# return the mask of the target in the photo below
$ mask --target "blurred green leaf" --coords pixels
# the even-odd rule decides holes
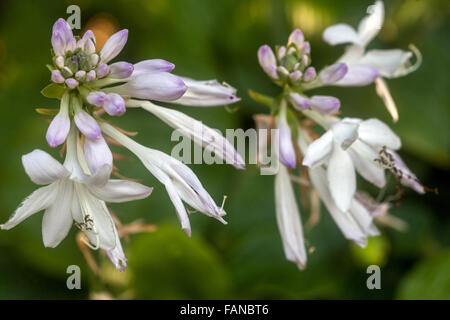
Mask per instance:
[[[420,263],[401,281],[398,292],[397,297],[399,299],[450,299],[450,250],[445,250],[441,254],[425,260]]]
[[[41,92],[42,95],[48,98],[52,98],[61,99],[66,89],[62,86],[54,83],[47,85]]]
[[[129,268],[132,274],[131,284],[137,299],[221,299],[230,297],[230,280],[223,264],[213,250],[203,241],[199,238],[190,238],[178,228],[172,225],[159,227],[156,232],[142,235],[133,239],[129,252]]]

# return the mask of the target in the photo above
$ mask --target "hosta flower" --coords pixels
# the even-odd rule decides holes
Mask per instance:
[[[384,19],[384,6],[382,1],[376,1],[374,5],[370,6],[367,11],[369,14],[361,20],[357,30],[345,23],[341,23],[328,27],[323,34],[323,39],[328,43],[332,45],[351,43],[346,49],[345,54],[337,61],[345,63],[349,66],[348,74],[334,85],[348,86],[359,85],[365,85],[372,82],[361,82],[360,79],[365,78],[369,79],[372,73],[377,78],[377,91],[385,102],[395,121],[398,119],[398,113],[385,83],[381,78],[394,78],[406,75],[414,71],[420,66],[421,60],[420,54],[415,48],[414,51],[417,55],[417,61],[413,66],[410,60],[413,56],[413,52],[397,49],[387,49],[381,50],[377,49],[365,51],[367,46],[380,31],[382,27]]]
[[[384,171],[374,160],[378,158],[377,149],[383,146],[388,146],[390,149],[397,150],[401,147],[400,139],[391,131],[387,125],[376,119],[371,119],[363,121],[359,119],[345,118],[344,119],[332,125],[330,129],[318,139],[310,144],[304,155],[303,164],[312,168],[323,165],[327,166],[327,179],[330,189],[330,193],[338,208],[343,211],[349,210],[356,190],[356,180],[355,169],[366,179],[381,188],[385,183]]]
[[[231,144],[220,134],[196,120],[178,111],[158,106],[147,100],[179,103],[183,105],[211,106],[226,105],[239,101],[234,88],[225,84],[219,84],[216,80],[202,81],[179,77],[171,73],[175,66],[170,62],[160,59],[145,60],[134,64],[126,61],[113,62],[127,43],[128,30],[124,29],[112,35],[106,42],[102,49],[98,50],[94,33],[88,29],[81,38],[74,36],[67,22],[60,18],[54,24],[51,38],[53,59],[53,65],[49,66],[51,84],[42,90],[44,96],[61,100],[59,111],[37,109],[41,113],[54,116],[47,131],[46,138],[51,148],[63,145],[62,152],[68,152],[63,166],[44,151],[36,150],[23,157],[24,168],[35,183],[46,185],[29,196],[6,223],[2,225],[2,229],[10,229],[34,213],[45,209],[43,221],[43,236],[45,247],[56,247],[67,234],[73,222],[83,231],[89,240],[85,244],[94,249],[100,248],[106,250],[108,256],[117,268],[123,270],[127,264],[115,225],[106,206],[106,202],[122,202],[146,198],[152,189],[131,181],[109,179],[111,173],[119,176],[108,142],[119,143],[134,152],[153,175],[164,184],[179,216],[183,229],[190,235],[190,226],[187,209],[183,206],[183,201],[193,208],[224,223],[225,212],[222,207],[218,207],[192,171],[179,161],[161,152],[139,145],[106,123],[102,115],[117,116],[125,115],[127,107],[142,107],[199,144],[210,150],[230,164],[240,169],[244,168],[244,161]]]
[[[89,239],[91,247],[106,250],[108,254],[115,257],[121,261],[120,268],[125,267],[125,260],[115,225],[104,202],[123,202],[146,198],[153,189],[132,181],[108,179],[112,168],[105,164],[91,175],[85,174],[78,160],[76,140],[76,132],[72,128],[67,147],[67,152],[65,161],[63,166],[47,153],[37,149],[21,158],[26,172],[34,183],[45,186],[38,189],[25,199],[8,221],[0,226],[4,230],[9,230],[30,216],[45,209],[42,225],[43,242],[46,247],[56,247],[67,235],[73,223],[82,230]]]
[[[332,44],[349,42],[353,43],[344,56],[336,62],[317,70],[311,64],[311,47],[300,30],[295,30],[290,34],[287,45],[277,47],[276,53],[266,44],[258,49],[258,62],[268,77],[283,89],[277,97],[270,97],[250,90],[250,96],[271,109],[271,115],[259,115],[257,119],[264,119],[263,128],[277,128],[278,134],[258,142],[258,146],[267,147],[268,140],[277,145],[275,149],[280,165],[277,169],[275,180],[275,196],[276,216],[286,258],[295,263],[302,269],[306,267],[307,257],[299,208],[291,181],[302,183],[300,200],[304,202],[310,199],[310,203],[304,205],[312,210],[311,218],[319,215],[318,199],[322,202],[345,237],[361,247],[365,247],[368,237],[380,234],[374,222],[375,211],[388,210],[389,204],[373,202],[370,207],[360,197],[363,191],[357,189],[357,173],[378,188],[386,186],[385,170],[391,171],[400,183],[422,194],[426,189],[406,166],[395,151],[401,148],[400,138],[385,124],[377,119],[338,118],[334,115],[341,110],[341,101],[336,97],[324,95],[307,95],[308,90],[331,85],[338,86],[363,86],[376,81],[378,91],[389,106],[394,104],[381,77],[395,77],[413,71],[415,67],[406,66],[411,54],[398,50],[374,50],[365,52],[366,45],[377,34],[383,18],[383,4],[377,1],[369,16],[362,21],[357,32],[347,25],[340,24],[327,29],[324,34],[325,40]],[[383,222],[398,227],[398,220],[383,213]],[[326,131],[318,139],[313,128],[316,124]],[[300,176],[295,175],[297,164],[301,160],[303,166],[309,167],[307,171],[300,169]]]
[[[182,202],[182,200],[198,211],[214,218],[226,224],[222,217],[225,213],[224,209],[217,206],[214,201],[204,188],[194,173],[185,165],[176,159],[167,155],[160,151],[143,146],[134,141],[110,125],[105,123],[101,126],[105,133],[135,154],[149,171],[154,176],[165,186],[171,200],[174,205],[183,229],[190,237],[191,229],[187,211]]]

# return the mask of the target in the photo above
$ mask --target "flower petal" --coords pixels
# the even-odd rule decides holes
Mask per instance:
[[[78,183],[75,184],[75,189],[83,216],[92,220],[92,230],[83,230],[92,244],[105,250],[113,250],[116,246],[116,236],[117,232],[114,223],[107,207],[104,202],[93,196],[86,187],[85,185]]]
[[[330,157],[333,150],[333,131],[328,131],[320,137],[314,141],[309,145],[304,157],[302,164],[308,167],[313,168],[322,164]]]
[[[132,75],[134,68],[133,64],[126,62],[118,62],[111,64],[109,67],[109,77],[115,79],[122,79],[130,77]]]
[[[74,119],[75,123],[78,128],[87,138],[92,139],[97,139],[101,137],[101,130],[96,120],[86,112],[84,111],[80,111],[75,114],[75,115]]]
[[[111,261],[119,271],[123,271],[126,269],[127,265],[127,260],[124,253],[119,237],[117,231],[116,232],[116,245],[114,249],[112,250],[108,250],[107,253],[108,256]]]
[[[332,130],[334,139],[339,146],[344,150],[350,147],[358,137],[358,132],[359,124],[352,121],[349,121],[345,118],[332,126]]]
[[[290,100],[295,109],[300,110],[305,110],[310,108],[311,106],[311,101],[308,99],[304,97],[303,97],[297,93],[290,93]]]
[[[166,72],[156,72],[152,73],[139,74],[136,76],[132,76],[130,81],[122,85],[105,89],[104,91],[117,93],[121,95],[144,99],[162,101],[172,101],[178,99],[186,92],[187,88],[181,78]]]
[[[384,123],[377,119],[373,118],[361,122],[358,130],[359,138],[371,146],[376,147],[380,147],[385,146],[390,149],[397,150],[401,148],[401,141],[399,137]]]
[[[221,84],[216,80],[199,81],[189,78],[181,77],[181,78],[187,87],[187,90],[179,100],[172,101],[175,103],[188,106],[218,106],[232,104],[241,100],[236,95],[236,90],[230,86]]]
[[[380,188],[384,187],[386,181],[384,172],[383,168],[376,164],[375,159],[378,159],[378,154],[371,148],[363,142],[357,139],[348,150],[351,157],[356,170],[363,178]]]
[[[381,75],[375,68],[368,66],[360,65],[349,66],[348,71],[344,77],[340,80],[335,83],[335,85],[340,86],[365,86],[374,82],[376,78],[377,78]]]
[[[92,173],[96,173],[97,169],[104,165],[108,165],[112,168],[113,157],[110,149],[104,138],[101,135],[100,138],[92,140],[87,138],[84,143],[84,150],[86,161],[91,172]]]
[[[379,32],[382,26],[384,18],[384,6],[382,1],[376,1],[375,4],[368,7],[367,12],[370,14],[362,19],[358,27],[358,35],[361,42],[361,46],[365,47]]]
[[[296,168],[296,156],[294,147],[292,139],[291,131],[286,121],[285,121],[278,124],[279,134],[279,160],[286,166],[292,168]]]
[[[123,180],[118,180],[112,179],[102,186],[98,186],[93,184],[87,185],[90,191],[98,198],[106,202],[118,203],[136,200],[143,199],[149,196],[153,189],[136,182]]]
[[[336,24],[329,27],[325,29],[322,36],[324,41],[331,45],[334,45],[346,43],[353,43],[357,44],[360,40],[358,35],[353,27],[343,23],[339,23],[341,24]]]
[[[46,135],[46,139],[50,147],[55,147],[63,143],[66,139],[70,129],[70,119],[68,115],[66,110],[61,108],[60,112],[56,115],[48,127]]]
[[[42,187],[36,190],[23,201],[6,223],[0,225],[0,228],[4,230],[8,230],[14,227],[27,218],[36,213],[47,208],[52,205],[56,197],[57,189],[57,184],[52,184],[47,186]]]
[[[57,194],[54,203],[45,211],[42,222],[42,234],[45,247],[49,247],[54,248],[66,237],[73,223],[72,213],[71,212],[73,192],[73,183],[69,180],[64,179],[57,182]]]
[[[237,168],[242,169],[246,166],[242,158],[230,142],[217,131],[206,126],[201,122],[190,117],[176,110],[171,109],[158,106],[147,101],[128,100],[127,106],[140,107],[150,112],[172,127],[179,130],[182,134],[191,139],[195,142],[203,146],[208,150],[213,151],[215,155],[225,160],[226,163],[231,164]]]
[[[134,64],[134,70],[132,75],[135,76],[146,73],[161,72],[171,72],[175,67],[175,65],[165,60],[159,59],[151,59],[149,60],[145,60],[140,62],[136,64]]]
[[[335,202],[337,207],[342,211],[346,211],[349,210],[352,200],[356,191],[356,179],[355,170],[351,159],[347,152],[343,150],[339,146],[335,145],[334,149],[329,161],[327,171],[327,176],[332,197]]]
[[[127,41],[128,37],[128,30],[126,29],[122,29],[124,30],[119,31],[111,36],[106,42],[103,47],[100,53],[101,62],[103,63],[107,63],[114,58],[121,52]]]
[[[276,70],[276,60],[275,55],[272,50],[268,45],[264,45],[259,48],[258,53],[258,59],[259,63],[262,68],[271,78],[275,79],[279,78],[278,77]]]
[[[303,235],[302,225],[300,217],[300,212],[297,205],[293,189],[290,180],[288,172],[286,168],[281,165],[275,179],[275,191],[276,213],[277,223],[281,236],[286,257],[290,261],[295,262],[300,269],[304,269],[306,266],[307,258]]]
[[[344,212],[338,209],[329,191],[325,170],[321,167],[317,167],[309,170],[309,175],[312,183],[336,224],[347,239],[354,241],[358,246],[365,246],[366,242],[367,236],[355,219],[354,216],[347,211]]]
[[[340,100],[337,98],[330,96],[322,96],[316,95],[318,96],[312,96],[310,100],[311,107],[312,109],[325,114],[333,114],[337,112],[339,110],[340,106]]]
[[[115,93],[109,93],[105,98],[104,102],[103,107],[106,112],[107,113],[112,116],[119,116],[125,113],[126,109],[124,100],[119,94]]]
[[[49,184],[55,181],[69,176],[70,172],[61,164],[50,155],[42,150],[36,149],[31,152],[22,156],[22,163],[24,167],[26,172],[30,178],[33,182],[39,185],[44,185]]]
[[[298,29],[294,29],[289,36],[288,41],[288,45],[290,44],[294,44],[300,49],[302,48],[304,41],[304,36],[302,32]]]
[[[410,60],[413,56],[412,52],[402,50],[398,49],[392,49],[390,50],[371,50],[365,53],[360,59],[357,63],[365,66],[369,66],[377,70],[383,77],[392,78],[407,74],[405,71],[409,68],[410,64]]]
[[[324,69],[320,71],[319,75],[320,81],[324,84],[332,84],[340,80],[344,77],[348,70],[347,64],[340,62],[334,64],[324,68]]]

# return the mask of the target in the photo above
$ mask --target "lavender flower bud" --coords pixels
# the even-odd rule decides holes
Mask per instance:
[[[98,107],[102,107],[104,103],[106,96],[105,92],[97,91],[95,92],[90,92],[86,98],[86,99],[89,103]]]
[[[305,82],[309,82],[315,79],[316,77],[316,71],[314,67],[309,67],[305,70],[304,74],[303,79]]]
[[[297,93],[290,93],[290,100],[295,109],[300,110],[305,110],[310,108],[311,106],[311,101],[308,99],[303,97]]]
[[[103,63],[96,69],[96,73],[98,78],[102,78],[109,74],[109,68],[107,64],[105,63]]]
[[[64,83],[65,79],[62,75],[60,71],[58,70],[52,70],[51,75],[51,81],[55,83],[60,83],[58,84]]]
[[[291,131],[287,123],[283,122],[278,125],[279,133],[280,145],[279,160],[286,166],[292,168],[296,168],[296,159],[295,150],[292,142]]]
[[[291,72],[289,76],[290,80],[295,83],[300,81],[298,80],[301,80],[302,74],[302,72],[298,70],[297,71]]]
[[[109,77],[117,79],[121,79],[130,77],[133,72],[134,68],[133,64],[126,62],[118,62],[113,64],[112,63],[109,67],[110,73],[109,72]]]
[[[55,147],[61,144],[65,141],[70,129],[70,119],[66,111],[61,110],[53,119],[48,128],[46,135],[46,139],[50,147]]]
[[[278,79],[278,76],[276,70],[276,59],[274,54],[271,48],[267,45],[264,45],[259,48],[258,53],[258,57],[259,63],[262,68],[270,77],[274,79]]]
[[[348,70],[347,64],[343,63],[336,63],[330,66],[329,66],[324,69],[319,73],[319,77],[322,83],[325,84],[332,84],[340,80],[344,77]]]
[[[332,114],[337,112],[340,107],[340,100],[334,97],[330,96],[313,96],[310,100],[311,104],[311,108],[319,112],[327,114]]]
[[[126,112],[125,103],[125,102],[122,97],[118,94],[114,93],[110,93],[105,97],[103,107],[108,114],[114,116],[119,116]]]
[[[301,48],[303,44],[304,38],[303,34],[299,29],[295,29],[290,35],[288,39],[288,45],[290,44],[294,44],[298,47],[296,48]]]
[[[87,138],[92,139],[97,139],[102,136],[101,135],[101,130],[96,120],[86,112],[81,110],[76,113],[74,119],[75,123],[78,128]]]
[[[98,139],[92,139],[88,138],[85,140],[84,147],[85,158],[91,173],[95,173],[101,166],[106,164],[112,167],[112,163],[113,159],[112,154],[104,138],[100,135]]]
[[[85,79],[86,75],[86,71],[82,70],[80,70],[75,73],[75,77],[76,79],[81,81],[81,80]]]
[[[92,70],[88,72],[86,76],[86,81],[89,82],[96,79],[96,72],[93,70]]]
[[[72,89],[76,88],[79,84],[80,83],[76,80],[72,78],[69,78],[65,80],[66,85],[71,89]]]

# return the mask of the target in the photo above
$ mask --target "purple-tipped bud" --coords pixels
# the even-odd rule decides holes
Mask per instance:
[[[109,93],[105,98],[104,102],[103,107],[108,114],[114,116],[119,116],[126,112],[125,102],[122,97],[118,94],[114,93]]]
[[[136,64],[134,64],[134,67],[133,76],[135,76],[146,73],[159,72],[171,72],[175,67],[176,66],[172,63],[162,59],[151,59],[149,60],[145,60],[140,62]]]
[[[311,47],[309,42],[307,41],[305,41],[303,45],[303,46],[302,50],[304,54],[310,54],[311,50]]]
[[[96,72],[93,70],[92,70],[88,72],[86,76],[86,81],[89,82],[96,79]]]
[[[332,84],[342,79],[346,74],[348,70],[347,64],[343,63],[336,63],[332,65],[325,68],[319,73],[319,77],[322,83],[325,84]]]
[[[75,38],[73,37],[67,42],[65,50],[66,52],[71,51],[71,52],[75,51],[77,44],[77,42]]]
[[[344,77],[336,83],[336,85],[343,86],[364,86],[370,84],[375,81],[375,79],[379,77],[380,73],[375,69],[371,67],[365,66],[361,66],[355,65],[357,66],[352,66],[348,68],[348,71]]]
[[[96,70],[96,73],[98,78],[102,78],[109,74],[109,70],[110,72],[108,65],[106,63],[102,63]]]
[[[94,118],[84,111],[81,111],[77,112],[74,118],[75,123],[78,128],[87,138],[92,139],[97,139],[102,136],[101,135],[101,130],[97,122]]]
[[[286,53],[286,48],[285,46],[281,46],[281,48],[280,46],[277,52],[277,56],[280,61],[285,55]]]
[[[334,97],[330,96],[314,96],[310,98],[311,104],[311,108],[319,112],[327,114],[333,114],[337,112],[339,110],[340,106],[340,100]]]
[[[302,75],[302,72],[298,70],[297,71],[291,72],[289,76],[290,80],[293,82],[297,82],[301,79]]]
[[[297,93],[290,93],[290,100],[295,109],[300,110],[305,110],[310,108],[311,107],[311,103],[310,100],[304,97],[303,97]]]
[[[59,34],[66,45],[73,37],[73,34],[71,29],[69,25],[63,18],[59,18],[53,25],[52,34]]]
[[[97,66],[98,62],[99,64],[99,59],[100,59],[98,55],[96,54],[92,54],[90,57],[90,61],[93,66]]]
[[[291,131],[287,123],[280,123],[278,127],[279,131],[279,138],[280,142],[279,153],[279,160],[286,166],[292,168],[296,168],[296,156],[294,147],[292,142]]]
[[[112,154],[104,138],[100,135],[99,139],[85,139],[84,148],[85,158],[91,173],[95,173],[101,166],[106,164],[112,167],[112,163],[113,159]]]
[[[90,54],[95,52],[96,51],[95,42],[96,42],[94,33],[90,30],[87,30],[84,34],[82,38],[83,39],[80,39],[77,46],[79,47],[87,53],[89,53]]]
[[[304,40],[304,38],[303,34],[299,29],[295,29],[290,35],[288,39],[288,45],[290,44],[294,44],[298,47],[296,48],[301,48],[303,44]]]
[[[62,75],[60,71],[58,70],[52,70],[51,75],[51,81],[55,83],[60,83],[58,84],[64,83],[65,79]]]
[[[46,135],[46,139],[50,147],[55,147],[61,145],[65,141],[70,129],[70,119],[66,112],[61,112],[56,115],[50,124],[47,131]]]
[[[86,99],[89,103],[98,107],[102,107],[104,103],[106,96],[105,92],[97,91],[95,92],[90,92],[86,98]]]
[[[308,82],[309,82],[315,79],[316,77],[316,71],[314,67],[309,67],[304,71],[303,81]]]
[[[80,83],[76,80],[72,78],[69,78],[65,80],[66,85],[71,89],[72,89],[76,88],[79,84]]]
[[[187,87],[181,78],[166,72],[155,72],[151,73],[147,73],[136,76],[132,76],[131,80],[120,86],[114,87],[114,92],[124,96],[128,96],[142,99],[164,101],[171,101],[179,99],[186,92]]]
[[[128,37],[128,30],[124,29],[114,34],[107,40],[100,53],[101,61],[103,63],[107,63],[118,55],[126,44]]]
[[[109,77],[116,79],[121,79],[130,77],[133,72],[134,68],[133,64],[126,62],[116,62],[118,63],[114,63],[109,66],[110,74],[109,72]]]
[[[58,68],[63,68],[64,66],[64,57],[60,56],[57,56],[55,60],[55,63]]]
[[[59,33],[53,33],[52,36],[51,41],[54,53],[58,56],[61,56],[65,54],[65,49],[66,45],[62,37]]]
[[[77,80],[81,80],[85,79],[86,75],[86,71],[82,70],[80,70],[75,73],[75,77]]]
[[[270,77],[274,79],[278,79],[278,75],[276,71],[276,59],[274,54],[271,48],[267,45],[264,45],[259,48],[258,53],[258,59],[259,63],[262,68]]]

